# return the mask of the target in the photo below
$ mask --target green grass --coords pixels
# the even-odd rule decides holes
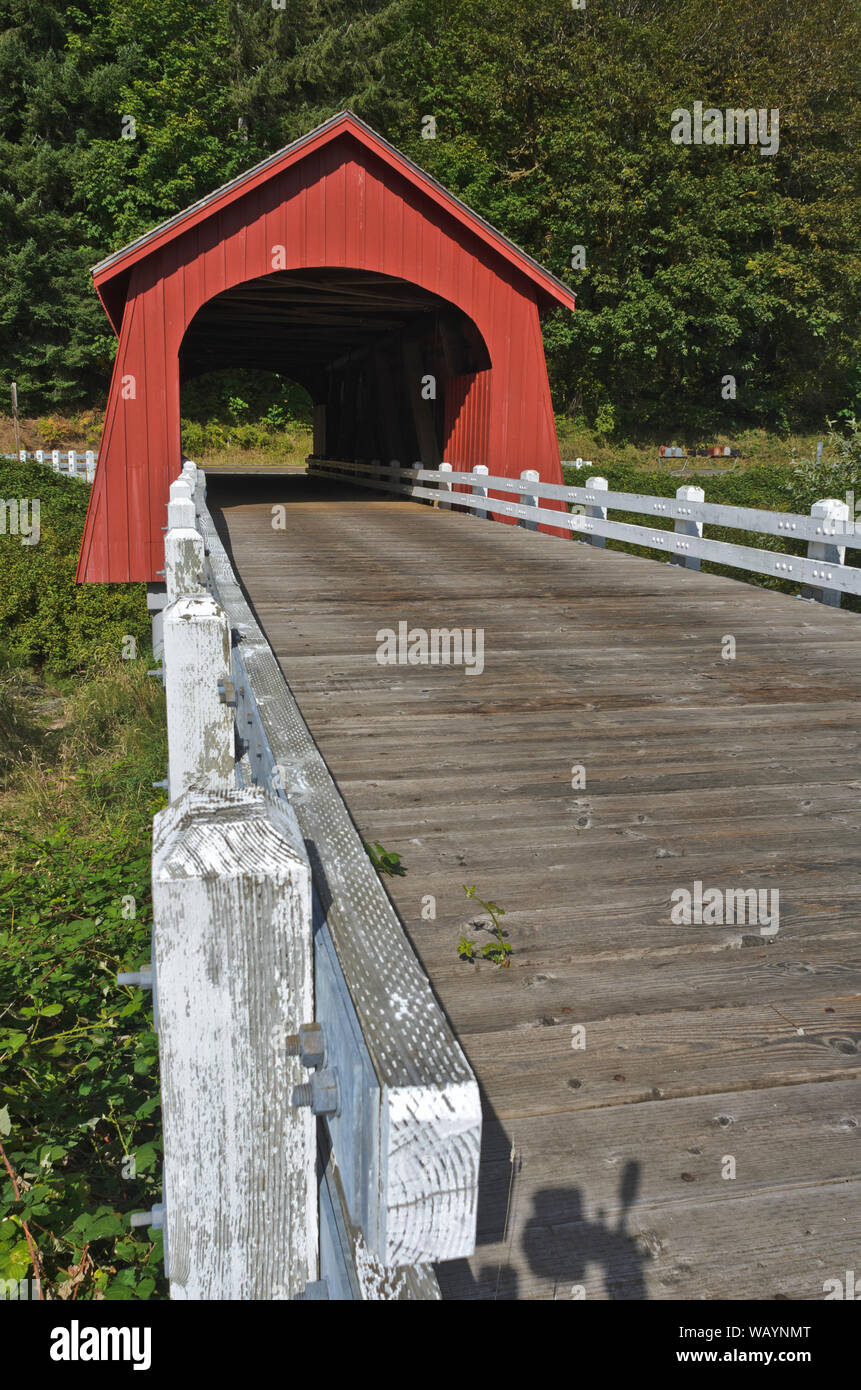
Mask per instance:
[[[20,547],[18,536],[0,535],[0,603],[5,645],[0,654],[0,1137],[0,1280],[32,1278],[34,1249],[44,1296],[51,1299],[146,1298],[165,1294],[160,1234],[129,1228],[128,1213],[150,1207],[160,1194],[158,1068],[149,994],[116,986],[115,975],[150,959],[151,819],[165,799],[151,785],[164,776],[166,752],[162,687],[149,677],[148,620],[143,585],[74,587],[74,568],[88,496],[87,486],[34,465],[0,464],[0,496],[40,497],[42,538],[36,547]]]
[[[313,436],[312,430],[302,423],[294,421],[284,428],[276,428],[258,423],[233,425],[216,422],[206,425],[183,419],[182,426],[182,445],[184,454],[204,469],[209,466],[223,468],[304,466],[307,455],[312,452]]]
[[[129,1227],[128,1212],[150,1207],[160,1191],[157,1046],[148,993],[116,986],[115,975],[149,960],[151,817],[163,800],[150,785],[165,772],[161,686],[146,676],[146,660],[94,671],[84,680],[43,687],[7,670],[4,687],[30,685],[17,727],[31,730],[27,746],[6,751],[6,772],[0,796],[0,999],[0,1138],[20,1192],[17,1200],[7,1170],[0,1188],[0,1279],[21,1278],[33,1273],[24,1223],[37,1247],[43,1287],[49,1297],[144,1298],[163,1290],[159,1239]]]
[[[140,652],[149,641],[150,627],[142,585],[74,585],[75,570],[90,491],[89,484],[36,463],[0,460],[0,498],[38,500],[40,507],[40,538],[37,545],[22,545],[18,534],[0,533],[0,628],[10,664],[65,676],[83,672],[94,659],[109,661],[120,658],[129,638]]]
[[[662,473],[709,471],[731,469],[736,472],[763,467],[788,467],[794,458],[815,456],[816,442],[827,437],[825,428],[818,433],[792,433],[782,436],[763,429],[745,429],[733,435],[718,433],[710,437],[678,436],[668,430],[664,435],[635,440],[608,438],[565,416],[556,416],[556,422],[561,458],[571,461],[580,458],[591,461],[601,473],[609,466],[627,466],[647,471]],[[738,459],[712,459],[659,458],[660,445],[697,448],[720,445],[740,449],[742,457]]]
[[[285,440],[283,448],[276,452],[261,449],[228,447],[215,451],[205,451],[194,457],[194,461],[205,470],[233,470],[269,468],[294,468],[298,470],[305,468],[307,456],[312,452],[312,439],[310,433],[306,438]]]

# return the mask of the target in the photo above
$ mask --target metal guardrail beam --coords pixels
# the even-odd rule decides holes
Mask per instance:
[[[441,488],[446,488],[446,507],[454,505],[479,513],[511,517],[524,525],[536,522],[582,535],[596,544],[613,539],[658,550],[693,568],[689,562],[704,560],[803,585],[803,597],[815,597],[833,605],[842,592],[861,596],[861,568],[843,564],[845,546],[861,547],[861,535],[849,530],[848,505],[833,498],[815,503],[810,517],[709,504],[683,496],[691,489],[681,487],[677,498],[657,498],[614,492],[596,486],[580,488],[446,470],[402,469],[400,477],[437,482],[435,489],[408,482],[393,482],[388,471],[380,477],[378,466],[311,459],[309,470],[322,476],[339,477],[355,485],[438,502]],[[702,522],[775,535],[785,540],[808,541],[807,557],[705,538],[694,529]],[[511,502],[485,495],[489,488],[573,503],[577,510],[570,512]],[[606,516],[607,508],[647,513],[676,523],[673,531],[614,521]],[[458,484],[471,486],[474,492],[447,491]]]
[[[479,478],[473,473],[451,469],[443,472],[417,466],[400,469],[398,477],[418,482],[443,480],[456,486],[481,486],[545,499],[560,500],[573,504],[585,505],[599,501],[610,508],[656,517],[693,519],[709,524],[763,534],[772,534],[781,538],[819,542],[831,541],[850,548],[861,548],[861,522],[857,531],[838,518],[788,513],[667,497],[602,490],[600,500],[592,488],[544,483],[537,480],[508,478],[497,475],[483,475]],[[351,478],[355,472],[390,479],[390,468],[380,465],[311,459],[309,466],[312,471],[337,468]],[[451,500],[461,501],[462,494],[455,494]]]

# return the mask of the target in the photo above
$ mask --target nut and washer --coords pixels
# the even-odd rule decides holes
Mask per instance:
[[[313,1073],[308,1083],[294,1087],[291,1098],[291,1103],[294,1108],[309,1108],[317,1115],[338,1115],[340,1111],[340,1100],[337,1071],[334,1069],[317,1071]]]
[[[326,1061],[326,1052],[324,1030],[319,1022],[300,1025],[298,1033],[286,1035],[287,1056],[299,1057],[304,1067],[308,1069],[323,1068]]]

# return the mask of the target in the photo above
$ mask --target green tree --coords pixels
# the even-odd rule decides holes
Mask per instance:
[[[413,140],[413,151],[436,175],[578,290],[578,313],[550,320],[545,336],[557,404],[594,420],[608,401],[627,430],[657,424],[706,429],[743,423],[818,420],[829,410],[850,409],[858,396],[859,242],[857,58],[861,21],[849,0],[825,0],[815,7],[791,0],[764,10],[752,0],[689,0],[671,6],[655,0],[613,0],[578,11],[549,0],[433,0],[435,41],[423,51],[425,109],[438,117],[436,141]],[[753,147],[675,146],[670,140],[671,112],[699,100],[720,107],[780,109],[780,152],[765,158]],[[723,403],[719,383],[727,372],[738,380],[738,400]],[[586,248],[586,268],[570,269],[572,246]]]
[[[859,13],[853,0],[779,0],[764,11],[757,0],[613,0],[575,10],[561,0],[310,0],[302,6],[215,0],[59,0],[0,0],[0,240],[8,273],[0,289],[0,345],[5,374],[19,381],[23,410],[87,401],[104,391],[113,345],[90,284],[89,265],[343,108],[352,108],[578,291],[578,312],[549,317],[544,336],[556,405],[609,429],[708,432],[757,424],[800,425],[860,412],[861,206],[857,190]],[[780,150],[674,145],[669,137],[672,112],[698,101],[718,107],[779,109]],[[720,381],[729,373],[737,380],[737,399],[723,400]],[[422,116],[436,117],[436,139],[422,139]],[[572,267],[572,247],[585,249],[585,266]]]

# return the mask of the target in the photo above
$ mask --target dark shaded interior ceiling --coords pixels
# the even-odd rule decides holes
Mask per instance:
[[[198,312],[187,330],[180,353],[180,370],[183,379],[226,367],[256,367],[281,373],[304,385],[316,401],[327,395],[326,375],[351,363],[360,363],[375,351],[411,341],[426,343],[445,365],[446,376],[458,376],[490,367],[486,346],[471,320],[452,304],[402,279],[346,268],[323,268],[306,271],[282,271],[238,285],[207,302]]]

